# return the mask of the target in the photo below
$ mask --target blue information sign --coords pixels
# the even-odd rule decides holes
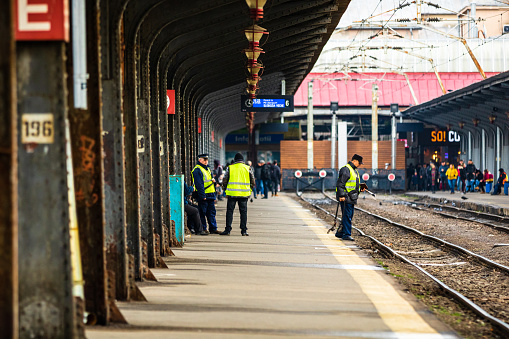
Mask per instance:
[[[241,111],[246,112],[294,112],[294,97],[290,95],[261,95],[254,99],[249,98],[246,94],[241,97]]]

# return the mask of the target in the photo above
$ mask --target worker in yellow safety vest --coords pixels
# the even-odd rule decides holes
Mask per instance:
[[[357,169],[362,163],[363,157],[355,153],[350,162],[340,169],[338,179],[336,185],[336,197],[340,204],[342,213],[341,221],[343,226],[336,232],[335,236],[343,240],[348,240],[352,241],[355,240],[351,237],[352,221],[354,210],[354,206],[357,202],[358,197],[360,190],[360,177]]]
[[[242,236],[250,236],[247,232],[247,206],[248,200],[251,195],[252,191],[255,186],[255,180],[254,175],[249,166],[244,163],[244,158],[241,153],[237,153],[234,159],[234,163],[229,166],[223,179],[223,187],[228,198],[227,204],[226,221],[226,228],[220,235],[229,235],[232,229],[231,225],[233,220],[233,215],[236,204],[238,203],[240,214],[240,226]]]
[[[200,154],[198,157],[198,164],[193,168],[192,173],[193,184],[200,217],[204,232],[209,232],[211,234],[217,234],[221,233],[217,229],[217,225],[215,217],[216,215],[215,203],[216,197],[215,180],[212,176],[208,163],[209,159],[208,154]],[[209,230],[207,231],[207,220],[208,222]]]

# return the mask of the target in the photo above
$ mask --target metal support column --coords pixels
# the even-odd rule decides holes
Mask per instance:
[[[335,168],[336,156],[336,148],[337,142],[336,133],[337,129],[336,120],[336,112],[334,111],[332,112],[331,133],[331,168],[333,169]]]
[[[105,245],[107,256],[107,269],[115,273],[115,292],[117,300],[129,300],[128,262],[126,236],[125,184],[124,153],[124,146],[122,92],[122,79],[120,35],[118,24],[110,10],[111,3],[107,1],[100,1],[101,77],[103,128],[103,136],[102,140],[104,157],[102,158],[104,171],[104,199]]]
[[[86,11],[84,1],[72,15],[87,15],[86,27],[79,28],[73,25],[73,29],[83,29],[89,36],[86,47],[88,54],[88,68],[90,75],[88,86],[88,94],[86,102],[80,102],[82,107],[89,107],[85,110],[76,109],[74,104],[70,105],[69,115],[76,204],[80,243],[80,249],[82,256],[83,277],[86,282],[85,287],[85,310],[95,315],[99,324],[104,325],[108,323],[109,313],[107,302],[107,285],[106,254],[104,250],[104,212],[103,208],[104,186],[103,168],[101,159],[102,153],[102,115],[100,85],[99,37],[98,32],[97,10],[94,2],[87,2]],[[69,60],[83,60],[83,56],[79,57],[73,54]],[[73,91],[69,91],[69,102],[73,103],[74,98]],[[68,77],[68,85],[71,89],[75,79]],[[80,53],[84,51],[80,48],[75,48],[72,53]],[[69,64],[69,73],[73,71],[73,67]],[[73,37],[77,33],[73,31]]]
[[[499,127],[497,125],[496,127],[496,168],[497,174],[501,166],[501,142],[501,131]]]
[[[77,319],[73,299],[73,281],[71,272],[69,194],[67,175],[71,154],[67,154],[66,132],[68,115],[66,60],[65,42],[17,42],[18,125],[21,130],[18,147],[19,175],[18,197],[19,229],[18,247],[23,249],[23,253],[19,257],[19,317],[20,337],[25,338],[39,337],[50,338],[72,338],[76,336]]]
[[[307,128],[307,166],[308,170],[313,170],[314,163],[313,156],[313,141],[314,137],[313,106],[313,81],[308,82],[308,105]]]
[[[396,171],[396,143],[397,139],[396,128],[396,117],[394,113],[392,114],[391,123],[391,161],[392,169]]]
[[[483,128],[482,130],[481,135],[481,167],[483,170],[487,168],[486,165],[486,132]]]
[[[472,158],[472,134],[469,130],[468,135],[468,143],[467,150],[468,160],[471,160]]]
[[[372,85],[372,173],[377,175],[378,167],[378,86],[375,82]]]
[[[13,22],[13,1],[5,1],[0,4],[0,51],[0,104],[0,147],[0,207],[0,257],[0,274],[2,278],[0,284],[0,332],[7,338],[18,339],[18,246],[16,246],[18,240],[17,191],[18,178],[17,157],[18,148],[17,141],[17,126],[15,70],[16,63]]]
[[[157,85],[152,90],[159,92],[159,107],[158,111],[159,117],[160,139],[161,148],[160,153],[161,175],[160,173],[161,181],[161,223],[162,227],[169,231],[170,221],[169,196],[169,168],[168,155],[169,151],[168,136],[168,116],[166,107],[166,88],[160,88],[160,78],[156,68],[155,72],[151,76],[157,80]],[[161,238],[161,244],[160,253],[164,256],[168,254],[165,251],[167,247],[163,243],[163,238]]]

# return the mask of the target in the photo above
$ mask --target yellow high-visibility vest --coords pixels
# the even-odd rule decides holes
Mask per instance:
[[[349,192],[354,191],[354,190],[359,188],[360,184],[360,177],[358,172],[356,168],[355,171],[352,166],[350,164],[346,164],[348,165],[343,166],[349,168],[350,173],[350,177],[346,183],[345,184],[345,188],[347,192]],[[337,191],[337,186],[336,188],[336,193]]]
[[[229,166],[228,170],[229,172],[229,179],[226,190],[226,195],[234,197],[248,197],[251,195],[250,178],[250,167],[242,163],[237,163]]]
[[[205,190],[205,194],[210,193],[215,193],[215,187],[213,182],[212,181],[212,176],[211,172],[209,168],[208,167],[206,171],[201,165],[197,165],[193,168],[192,173],[197,168],[199,168],[203,175],[204,186]],[[194,176],[192,176],[193,180],[193,185],[195,191],[196,189],[194,182]]]

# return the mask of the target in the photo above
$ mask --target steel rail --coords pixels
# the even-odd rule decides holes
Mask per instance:
[[[398,253],[372,236],[368,235],[358,228],[354,226],[351,227],[361,234],[361,236],[367,237],[383,250],[386,251],[395,257],[413,266],[436,283],[446,292],[459,302],[467,307],[479,316],[485,319],[500,330],[505,335],[509,336],[509,324],[493,316],[469,299],[457,291],[453,289],[409,259]],[[300,197],[303,200],[330,216],[334,218],[334,215],[317,205],[310,202],[304,198]],[[337,202],[337,200],[330,197],[326,194],[323,195],[329,199]],[[364,210],[356,207],[356,209],[366,213]],[[381,217],[385,221],[389,219]],[[368,211],[368,214],[374,215]],[[392,222],[390,224],[398,224]],[[422,234],[420,231],[414,230],[416,231]],[[490,262],[492,261],[486,258]],[[473,253],[467,250],[466,251]]]

